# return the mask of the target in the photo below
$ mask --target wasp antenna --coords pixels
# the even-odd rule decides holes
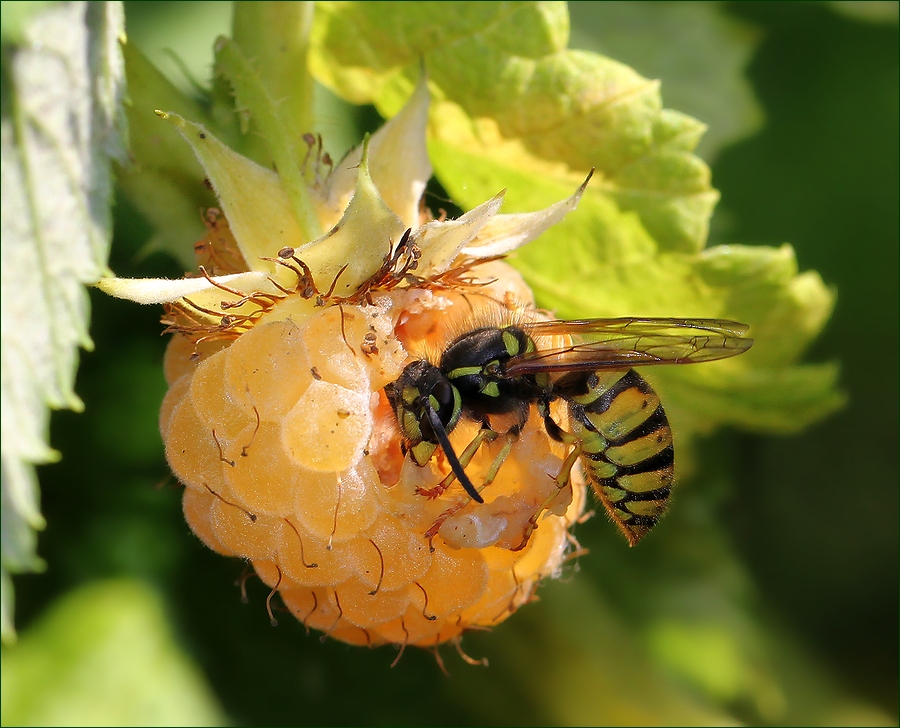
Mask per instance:
[[[442,448],[454,474],[460,483],[473,500],[479,503],[484,503],[484,501],[468,477],[456,454],[437,413],[426,400],[425,411],[430,425]]]

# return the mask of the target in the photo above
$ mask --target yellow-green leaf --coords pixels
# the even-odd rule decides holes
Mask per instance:
[[[98,582],[72,592],[59,602],[37,623],[27,630],[18,644],[2,651],[2,721],[4,725],[106,725],[111,726],[224,725],[224,716],[211,691],[195,665],[182,651],[172,635],[160,597],[141,583],[125,581]]]
[[[596,54],[567,50],[568,16],[562,3],[456,3],[451,21],[447,23],[438,3],[419,2],[397,15],[386,12],[388,3],[323,4],[313,27],[311,67],[319,81],[352,101],[374,103],[384,116],[393,116],[408,96],[423,58],[432,84],[431,137],[442,144],[430,147],[437,175],[463,205],[471,208],[505,186],[501,167],[578,184],[592,167],[597,170],[592,189],[613,198],[623,209],[637,211],[645,227],[665,250],[698,250],[705,242],[710,214],[719,196],[710,188],[708,167],[690,154],[705,126],[689,117],[663,110],[657,82],[647,80],[625,65]],[[457,153],[487,162],[458,177]],[[559,200],[542,198],[537,208]],[[510,199],[514,211],[527,209]]]
[[[201,211],[215,205],[215,196],[203,185],[204,171],[175,128],[162,122],[154,113],[154,109],[166,109],[201,123],[212,121],[201,105],[183,94],[168,81],[132,43],[124,46],[125,68],[128,76],[130,102],[126,109],[133,140],[130,164],[124,165],[118,175],[118,183],[131,202],[153,225],[154,235],[149,244],[150,250],[163,250],[174,256],[187,271],[196,267],[192,245],[204,232]]]

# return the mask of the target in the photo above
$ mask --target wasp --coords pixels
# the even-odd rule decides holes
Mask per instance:
[[[674,480],[674,452],[671,429],[660,398],[634,367],[667,364],[689,364],[729,358],[747,351],[753,343],[745,324],[719,319],[614,318],[600,319],[541,321],[476,328],[456,338],[444,349],[437,364],[420,358],[407,365],[397,380],[384,388],[400,428],[403,449],[421,467],[441,448],[454,476],[474,501],[484,503],[480,493],[494,477],[528,419],[535,406],[550,437],[571,447],[556,482],[560,488],[567,484],[575,462],[579,460],[596,496],[632,546],[651,530],[665,512]],[[502,436],[507,440],[478,489],[464,471],[481,444]],[[447,436],[464,417],[482,423],[477,437],[458,455]],[[567,430],[551,416],[551,403],[561,399],[568,408]],[[568,345],[551,348],[538,346],[536,340],[563,336]],[[491,422],[500,415],[509,428],[497,433]]]

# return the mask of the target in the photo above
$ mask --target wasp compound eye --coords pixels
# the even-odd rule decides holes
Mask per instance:
[[[455,404],[458,396],[455,389],[450,383],[445,380],[441,380],[435,384],[431,392],[431,395],[437,403],[436,411],[441,422],[446,427],[450,421],[454,419],[455,411]]]

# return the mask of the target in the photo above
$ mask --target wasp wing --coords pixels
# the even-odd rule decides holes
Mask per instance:
[[[522,326],[531,337],[569,336],[574,338],[574,343],[557,348],[542,348],[514,357],[507,362],[503,371],[507,378],[542,372],[590,371],[602,369],[617,369],[660,364],[683,364],[713,361],[741,354],[751,347],[753,340],[744,336],[749,329],[747,325],[732,321],[716,319],[616,318],[529,322]]]

